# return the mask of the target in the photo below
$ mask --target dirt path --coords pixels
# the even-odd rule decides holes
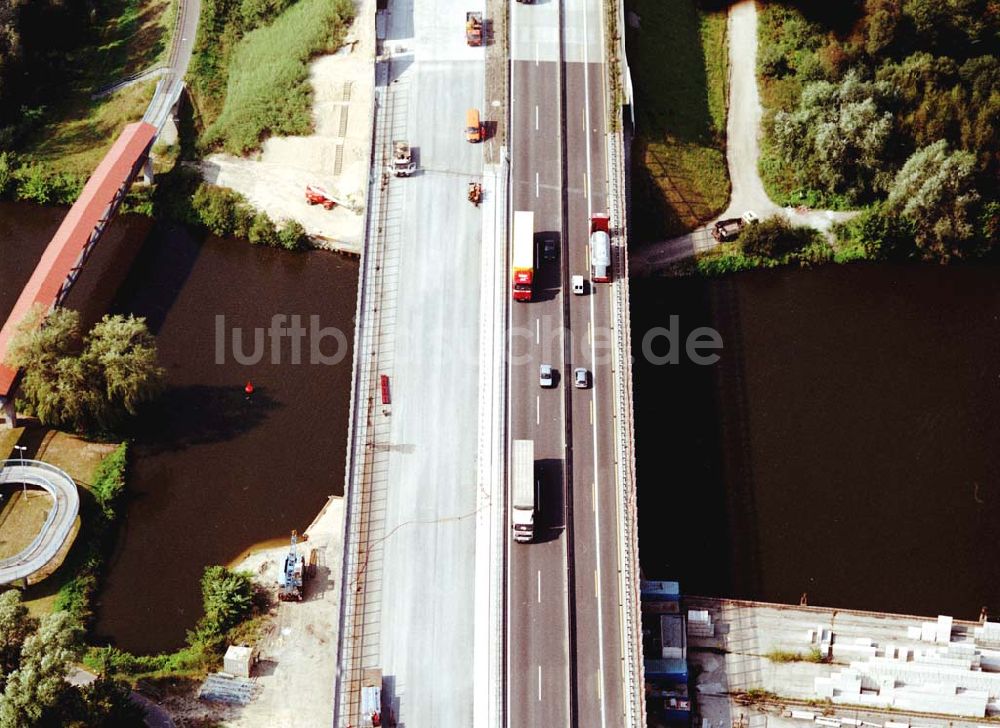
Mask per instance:
[[[374,91],[374,0],[355,0],[356,18],[341,49],[334,54],[318,58],[310,64],[310,81],[314,90],[313,116],[315,132],[309,136],[273,137],[266,140],[257,160],[222,154],[211,155],[201,164],[205,181],[234,189],[276,221],[289,219],[298,221],[319,247],[360,253],[364,228],[363,214],[371,153],[372,102]],[[330,210],[305,202],[305,187],[310,184],[322,186],[347,204]]]
[[[825,233],[829,232],[834,222],[850,219],[856,212],[844,212],[782,208],[773,203],[768,196],[759,175],[761,123],[763,111],[756,78],[757,36],[757,12],[754,0],[742,0],[730,7],[728,19],[729,56],[731,67],[727,132],[727,163],[732,186],[730,202],[720,219],[738,217],[748,210],[752,210],[762,219],[780,214],[796,225],[807,225]],[[710,235],[712,221],[683,236],[630,251],[631,275],[648,275],[671,264],[708,250],[719,244]]]

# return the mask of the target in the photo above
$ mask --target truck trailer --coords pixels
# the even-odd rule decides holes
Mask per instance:
[[[412,159],[412,152],[409,143],[403,140],[394,140],[393,147],[392,170],[395,177],[409,177],[415,170],[415,165]]]
[[[466,13],[466,34],[467,44],[474,47],[483,45],[483,14],[480,12],[470,11]]]
[[[521,543],[530,542],[534,536],[534,524],[536,508],[536,488],[535,477],[534,444],[533,440],[514,440],[511,463],[511,515],[514,540]]]
[[[533,276],[535,263],[534,228],[534,213],[530,211],[514,211],[512,243],[512,287],[514,300],[527,302],[532,300],[532,294]]]
[[[609,282],[611,263],[609,227],[609,218],[607,214],[595,214],[591,216],[590,231],[590,252],[592,275],[592,282]]]

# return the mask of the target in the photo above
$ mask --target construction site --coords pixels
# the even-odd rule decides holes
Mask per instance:
[[[686,643],[683,647],[690,673],[692,724],[701,728],[802,727],[812,724],[834,728],[971,728],[1000,715],[1000,623],[959,621],[943,615],[935,618],[688,596],[680,598],[680,610],[687,618]]]

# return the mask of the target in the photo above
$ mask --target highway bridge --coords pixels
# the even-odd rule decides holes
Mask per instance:
[[[636,726],[645,725],[639,629],[623,152],[620,108],[615,106],[605,31],[609,9],[598,0],[568,0],[538,4],[389,0],[377,17],[376,115],[367,234],[360,275],[348,472],[336,717],[337,727],[364,725],[359,695],[364,670],[382,670],[384,707],[400,725]],[[511,439],[534,439],[542,483],[542,536],[532,544],[514,544],[508,531],[507,462]],[[514,304],[509,290],[509,221],[514,210],[534,211],[536,239],[555,238],[560,254],[537,271],[535,302]],[[613,282],[591,285],[584,296],[569,295],[569,276],[588,273],[588,220],[594,212],[610,213],[614,258]],[[487,62],[489,50],[465,45],[464,12],[509,13],[510,57]],[[406,139],[418,152],[418,173],[410,179],[392,178],[388,162],[392,139]],[[481,109],[489,133],[482,147],[465,142],[463,124],[468,107]],[[561,376],[557,388],[542,391],[537,374],[541,363],[552,364]],[[485,204],[477,210],[464,200],[468,181],[483,183]],[[576,390],[570,382],[576,366],[591,370],[593,387]],[[509,96],[483,80],[509,73]],[[505,120],[508,145],[500,147],[494,127]]]

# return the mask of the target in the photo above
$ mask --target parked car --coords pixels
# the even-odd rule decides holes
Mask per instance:
[[[588,387],[590,382],[590,372],[585,368],[577,368],[574,372],[574,384],[576,388],[584,389]]]
[[[541,387],[546,388],[550,388],[554,386],[554,376],[552,366],[547,364],[542,364],[540,367],[540,377],[539,382]]]

